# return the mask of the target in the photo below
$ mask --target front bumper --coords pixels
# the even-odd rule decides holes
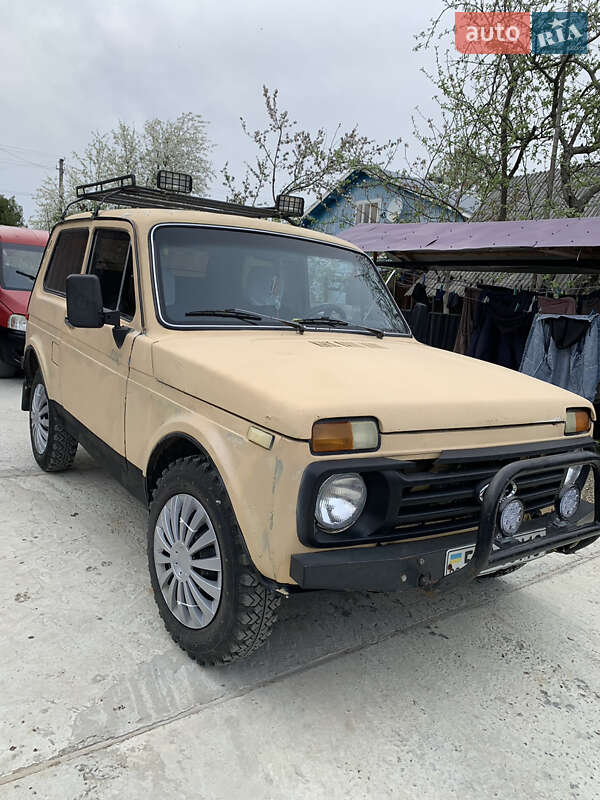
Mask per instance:
[[[574,550],[588,543],[600,534],[600,456],[591,451],[577,451],[520,460],[502,467],[490,481],[482,502],[478,530],[449,536],[368,547],[355,547],[291,555],[290,574],[302,589],[330,589],[392,591],[405,587],[415,587],[444,590],[469,582],[482,572],[499,570],[565,547]],[[554,514],[546,514],[525,524],[513,540],[504,539],[502,549],[494,549],[498,507],[510,482],[527,475],[543,473],[575,465],[589,465],[594,473],[594,504],[582,503],[579,514],[567,524],[558,523]],[[444,575],[447,551],[475,543],[471,560],[462,568],[448,575]],[[520,540],[532,530],[537,536],[527,541]]]
[[[0,328],[0,361],[21,369],[23,357],[25,341],[25,332],[10,330],[6,328]]]

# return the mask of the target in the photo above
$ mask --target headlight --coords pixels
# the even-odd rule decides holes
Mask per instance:
[[[26,317],[23,315],[17,314],[13,314],[9,316],[8,323],[8,328],[14,330],[24,332],[26,331],[27,321]]]
[[[314,423],[312,431],[311,448],[313,452],[321,454],[343,452],[376,450],[379,446],[379,431],[377,423],[374,419],[353,419],[348,420],[337,420],[321,421]]]
[[[352,526],[357,520],[364,509],[367,493],[365,484],[361,476],[355,473],[333,475],[326,479],[321,486],[318,493],[315,510],[315,517],[320,527],[329,532],[340,532]]]
[[[591,418],[589,410],[584,408],[578,409],[575,408],[566,410],[565,433],[566,435],[570,435],[589,432],[591,425]]]

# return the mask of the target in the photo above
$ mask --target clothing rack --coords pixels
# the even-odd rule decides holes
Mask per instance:
[[[503,289],[511,289],[517,291],[526,291],[537,296],[570,296],[575,297],[588,295],[595,290],[600,291],[600,276],[596,281],[586,286],[575,287],[571,289],[555,288],[549,286],[538,288],[530,288],[526,286],[506,287],[499,284],[486,284],[491,287]],[[474,282],[455,277],[453,273],[449,273],[447,278],[439,278],[440,285],[436,288],[444,288],[451,283],[460,285],[463,289],[470,288],[480,288],[480,282]],[[411,281],[403,281],[397,277],[393,277],[392,279],[396,285],[406,286],[410,289],[422,280],[422,276],[426,275],[427,271],[422,271],[421,276]],[[401,269],[404,272],[408,271],[405,266]],[[394,271],[398,271],[400,268],[390,268]],[[436,276],[440,274],[431,269],[430,272],[435,272]]]
[[[525,291],[537,297],[555,297],[555,293],[551,289],[543,290],[538,290],[519,288],[515,291],[520,292]],[[588,289],[587,291],[575,292],[563,292],[559,297],[572,297],[576,299],[580,297],[585,297],[596,291]],[[395,278],[394,285],[412,289],[419,281],[410,282]],[[485,288],[504,289],[510,291],[513,287],[504,287],[491,285]],[[474,285],[469,283],[463,288],[481,288],[480,285]],[[479,303],[484,301],[477,299],[471,298],[470,301]],[[431,300],[435,299],[434,295],[430,295]],[[600,295],[600,283],[597,290]],[[405,296],[411,297],[412,295],[406,293]],[[460,299],[464,300],[463,296],[459,295]],[[445,290],[443,286],[437,288],[440,288]],[[390,283],[387,287],[391,288]]]

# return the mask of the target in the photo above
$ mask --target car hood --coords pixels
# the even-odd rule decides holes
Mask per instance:
[[[293,331],[175,331],[152,343],[153,373],[160,382],[277,432],[297,439],[309,439],[313,423],[320,418],[371,416],[378,418],[382,433],[481,428],[530,424],[564,419],[566,407],[590,405],[584,399],[562,389],[502,367],[418,343],[414,338],[386,336],[383,340],[356,334],[307,332],[302,336]]]
[[[30,295],[30,291],[8,290],[0,288],[0,304],[10,313],[20,314],[25,315],[27,311]]]

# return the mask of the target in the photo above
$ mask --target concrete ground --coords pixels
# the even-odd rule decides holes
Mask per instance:
[[[150,590],[145,555],[146,510],[80,451],[73,471],[58,476],[41,473],[30,454],[26,415],[19,411],[20,385],[16,379],[0,381],[0,643],[0,798],[66,800],[77,798],[321,798],[597,798],[600,794],[600,546],[594,545],[577,556],[549,556],[507,577],[485,581],[441,599],[395,595],[314,593],[292,598],[282,605],[279,624],[267,646],[250,660],[225,668],[200,669],[175,646],[161,625]]]

